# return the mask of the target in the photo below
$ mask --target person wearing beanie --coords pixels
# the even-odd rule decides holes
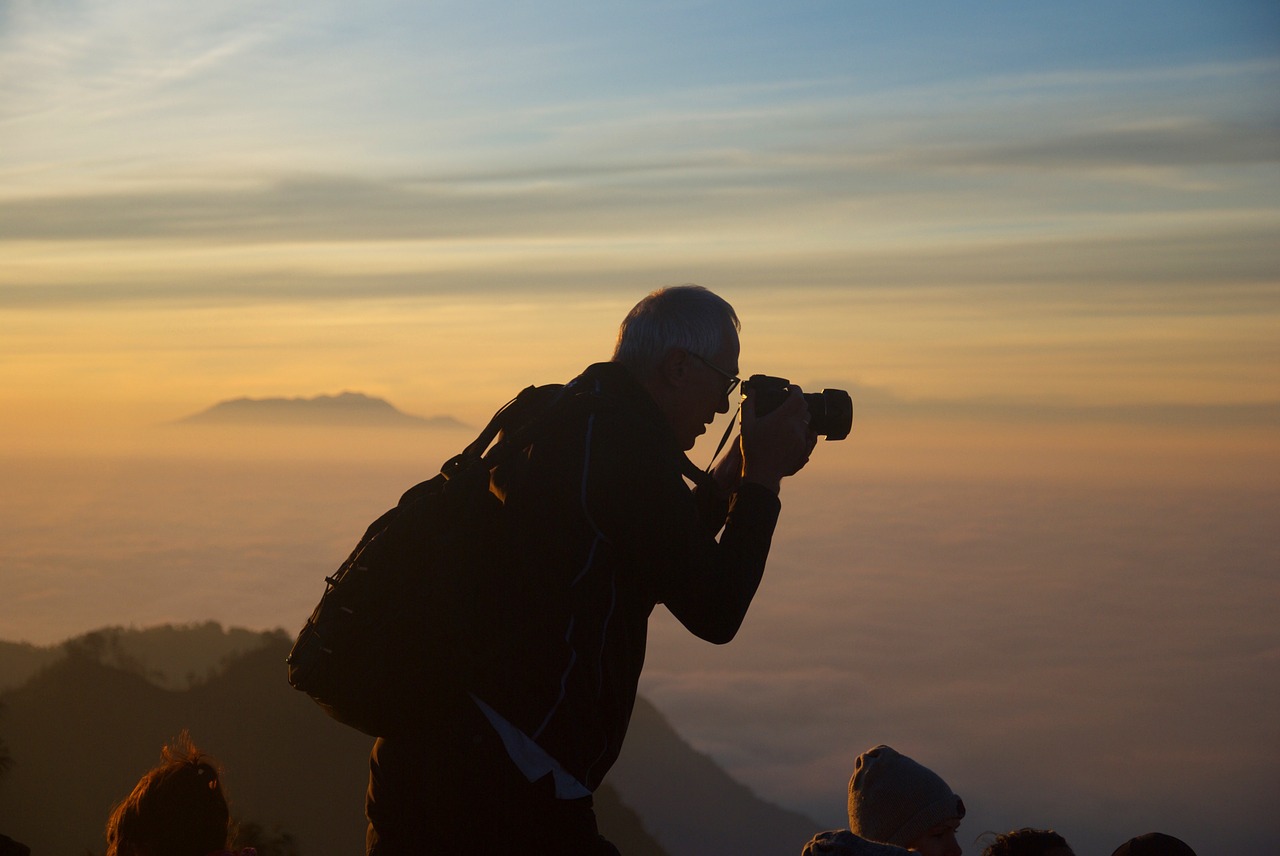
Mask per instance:
[[[966,810],[963,801],[936,773],[886,745],[879,745],[858,756],[849,785],[848,811],[850,832],[862,838],[906,848],[926,856],[961,856],[962,850],[955,836]]]
[[[1196,856],[1194,850],[1181,840],[1167,834],[1156,832],[1152,832],[1128,840],[1113,852],[1112,856]]]

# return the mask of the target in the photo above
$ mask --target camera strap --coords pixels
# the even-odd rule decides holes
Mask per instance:
[[[733,416],[729,421],[724,433],[715,451],[711,457],[711,461],[706,468],[705,472],[709,473],[714,466],[716,461],[727,442],[737,422],[741,407],[741,402],[739,402],[738,409],[734,412]]]

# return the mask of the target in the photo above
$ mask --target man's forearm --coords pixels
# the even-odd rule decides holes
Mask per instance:
[[[722,534],[709,561],[682,589],[678,596],[667,601],[667,607],[688,630],[706,641],[721,645],[731,640],[739,629],[762,578],[780,508],[778,497],[762,486],[744,483],[733,497]]]

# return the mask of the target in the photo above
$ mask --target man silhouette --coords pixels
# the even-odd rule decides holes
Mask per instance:
[[[617,854],[598,833],[591,797],[619,753],[631,714],[645,653],[648,616],[660,602],[694,635],[720,645],[735,637],[761,579],[779,511],[779,482],[804,466],[817,438],[808,428],[808,408],[798,388],[767,415],[757,416],[751,396],[744,401],[739,437],[707,475],[684,456],[718,413],[727,413],[739,370],[738,318],[729,303],[699,286],[677,286],[647,295],[623,320],[612,361],[589,366],[569,387],[588,403],[531,446],[506,496],[519,549],[495,610],[512,623],[510,638],[447,714],[424,723],[419,736],[379,740],[373,749],[367,798],[368,852],[374,856],[433,853]]]

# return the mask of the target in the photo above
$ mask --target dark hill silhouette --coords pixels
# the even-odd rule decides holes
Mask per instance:
[[[118,627],[103,628],[72,639],[59,646],[45,647],[24,643],[0,641],[0,691],[19,687],[42,669],[65,657],[70,649],[76,649],[95,660],[143,675],[159,686],[174,689],[186,688],[213,677],[220,667],[236,655],[269,643],[270,635],[238,628],[223,629],[216,621],[196,624],[160,626],[142,629]]]
[[[288,642],[281,636],[274,643],[234,659],[217,678],[183,692],[160,688],[140,675],[98,662],[79,650],[35,676],[27,684],[0,697],[5,709],[0,728],[15,763],[0,785],[0,815],[8,833],[40,853],[102,852],[102,827],[112,805],[127,794],[139,775],[159,760],[159,747],[187,726],[198,743],[225,765],[228,793],[238,817],[294,834],[304,856],[358,852],[363,840],[361,805],[368,739],[321,716],[281,679],[281,658]]]
[[[803,815],[766,802],[728,775],[714,760],[689,746],[650,702],[642,697],[637,701],[622,754],[608,776],[624,802],[640,811],[653,835],[673,853],[709,856],[742,856],[746,854],[796,854],[819,828],[819,824]]]
[[[243,426],[302,425],[356,427],[397,427],[446,429],[467,427],[452,416],[425,418],[402,412],[385,400],[360,393],[347,391],[334,396],[322,395],[310,398],[297,397],[293,398],[275,397],[258,399],[245,397],[220,402],[203,411],[177,420],[178,425],[239,425]]]
[[[0,641],[0,692],[22,685],[33,675],[63,656],[61,650],[36,646],[29,643],[21,643]]]
[[[127,794],[139,775],[158,761],[160,747],[184,728],[225,766],[228,792],[238,819],[294,836],[303,856],[361,852],[364,824],[362,808],[370,739],[327,718],[308,698],[287,686],[283,661],[292,641],[284,632],[255,633],[207,624],[139,630],[108,628],[73,639],[55,651],[52,665],[20,682],[0,669],[0,686],[16,686],[0,695],[0,737],[15,763],[0,780],[0,829],[40,853],[102,852],[102,826],[112,805]],[[639,699],[623,756],[595,800],[602,829],[629,856],[728,854],[735,856],[797,852],[818,825],[759,799],[680,738],[651,703]],[[13,645],[32,657],[52,650]]]
[[[362,853],[364,832],[363,801],[370,738],[327,719],[309,699],[287,687],[282,663],[291,641],[282,634],[262,634],[264,644],[233,657],[221,672],[201,684],[182,690],[165,689],[134,669],[138,664],[102,663],[97,656],[120,646],[84,644],[85,636],[64,647],[65,654],[16,689],[0,694],[0,730],[14,763],[0,782],[0,827],[37,853],[82,853],[103,851],[102,828],[113,804],[127,794],[139,776],[159,759],[159,748],[185,726],[200,745],[223,763],[228,793],[237,819],[294,836],[303,856]],[[635,856],[666,856],[665,851],[645,833],[640,818],[606,787],[598,795],[600,821],[609,836]],[[86,638],[110,637],[112,631],[101,631]]]
[[[84,649],[84,653],[97,661],[141,674],[161,687],[172,689],[188,688],[215,677],[222,667],[240,654],[268,645],[275,636],[237,628],[224,629],[217,622],[210,621],[198,624],[158,626],[144,629],[111,627],[93,631],[64,643],[62,650]]]

